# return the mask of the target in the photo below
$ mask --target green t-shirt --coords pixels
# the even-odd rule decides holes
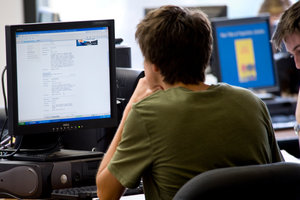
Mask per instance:
[[[142,176],[146,199],[171,199],[182,185],[190,179],[200,173],[212,169],[224,167],[277,162],[283,160],[275,139],[270,117],[265,104],[250,91],[225,84],[211,85],[208,90],[196,92],[180,87],[157,92],[133,105],[124,127],[121,141],[108,167],[109,171],[118,179],[123,186],[131,188],[137,186]]]

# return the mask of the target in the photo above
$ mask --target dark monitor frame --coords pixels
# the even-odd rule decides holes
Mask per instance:
[[[211,6],[196,6],[192,7],[194,6],[188,7],[188,8],[192,10],[196,9],[200,9],[201,10],[206,14],[207,14],[208,18],[213,19],[213,18],[226,17],[228,16],[227,6],[225,5],[213,5]]]
[[[5,27],[6,31],[7,76],[8,100],[8,127],[10,135],[16,136],[38,134],[42,136],[44,134],[59,134],[65,132],[72,131],[71,126],[75,126],[78,124],[85,129],[98,128],[115,127],[117,124],[117,116],[116,93],[116,80],[115,57],[115,51],[114,20],[93,20],[89,21],[82,21],[47,23],[21,24],[19,25],[8,25]],[[18,125],[18,105],[17,98],[18,100],[17,75],[16,50],[16,32],[39,31],[48,30],[52,30],[84,28],[89,28],[91,27],[108,27],[109,37],[109,48],[110,80],[111,118],[106,118],[66,122],[57,122],[22,126]],[[59,127],[59,129],[54,130],[54,127]]]
[[[269,23],[269,16],[267,15],[263,15],[255,17],[239,18],[234,19],[222,18],[216,18],[212,20],[212,27],[213,31],[214,43],[213,51],[211,61],[211,70],[212,74],[216,76],[219,82],[223,82],[224,81],[221,74],[221,71],[219,55],[219,50],[217,38],[216,28],[219,27],[248,24],[264,22],[268,24],[268,36],[270,40],[271,34],[270,30],[271,31]],[[278,74],[275,63],[273,55],[273,52],[271,43],[270,41],[269,50],[271,55],[270,60],[271,62],[274,80],[274,84],[270,86],[256,87],[251,88],[253,87],[247,88],[259,93],[265,92],[270,93],[276,93],[280,92],[280,88],[279,83]]]
[[[210,6],[183,6],[191,10],[200,10],[204,12],[210,19],[220,17],[227,17],[228,12],[227,10],[227,6],[225,5],[214,5]],[[157,8],[145,8],[145,15],[150,11],[155,9]]]

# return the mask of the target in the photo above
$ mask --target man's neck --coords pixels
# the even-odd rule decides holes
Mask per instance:
[[[188,89],[188,90],[197,91],[207,90],[210,86],[211,85],[208,85],[202,82],[198,83],[200,84],[191,84],[177,83],[172,85],[164,83],[164,86],[163,87],[165,90],[170,88],[181,87]]]

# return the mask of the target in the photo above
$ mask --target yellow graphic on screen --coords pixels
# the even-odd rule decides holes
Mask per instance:
[[[257,78],[257,74],[255,64],[255,59],[254,54],[253,43],[252,39],[248,38],[246,39],[239,39],[235,40],[235,46],[236,56],[238,71],[239,81],[242,83],[246,82],[255,81]]]

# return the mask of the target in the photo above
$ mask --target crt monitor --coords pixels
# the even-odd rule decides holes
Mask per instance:
[[[86,129],[113,127],[117,126],[116,95],[115,55],[114,20],[95,20],[91,21],[63,22],[10,25],[6,26],[7,77],[8,99],[8,128],[11,135],[29,138],[36,143],[41,143],[46,138],[45,144],[49,142],[48,138],[55,138],[63,133]]]
[[[214,36],[214,47],[211,66],[213,74],[217,76],[218,81],[250,89],[258,93],[275,93],[279,91],[279,87],[276,69],[274,65],[272,47],[270,40],[269,16],[260,16],[258,17],[254,17],[235,19],[226,19],[224,18],[212,20],[212,24]]]

